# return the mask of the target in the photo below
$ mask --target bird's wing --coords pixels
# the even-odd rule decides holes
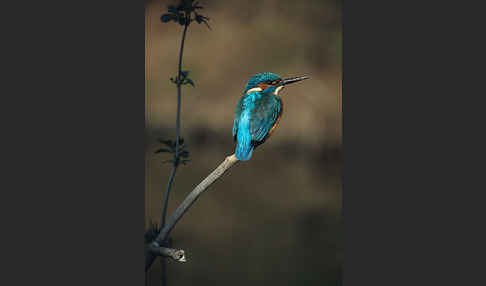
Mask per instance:
[[[232,133],[233,136],[235,141],[236,141],[236,137],[238,126],[239,121],[243,108],[243,98],[245,97],[241,97],[238,102],[236,106],[234,121],[234,123]]]
[[[281,102],[279,98],[272,95],[267,95],[269,96],[264,96],[254,102],[255,105],[251,112],[250,123],[250,133],[252,137],[252,141],[257,144],[260,144],[264,142],[269,131],[273,127],[277,120],[282,110],[281,106]]]

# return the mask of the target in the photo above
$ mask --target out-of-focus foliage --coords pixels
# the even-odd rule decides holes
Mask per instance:
[[[197,1],[191,0],[180,0],[177,5],[168,5],[168,13],[161,15],[161,21],[165,23],[171,21],[178,23],[183,26],[187,24],[187,25],[194,21],[200,24],[203,23],[210,29],[208,22],[209,18],[202,15],[196,11],[204,8]]]
[[[163,148],[160,148],[154,152],[157,154],[158,153],[171,153],[175,155],[176,151],[176,142],[172,140],[168,140],[160,139],[159,137],[158,141],[167,147]],[[180,138],[179,141],[179,147],[178,156],[174,156],[174,158],[179,158],[181,163],[186,164],[191,160],[187,159],[189,158],[189,152],[186,148],[186,146],[184,143],[184,138]],[[172,163],[175,161],[173,160],[167,160],[163,162],[166,163],[170,162]]]

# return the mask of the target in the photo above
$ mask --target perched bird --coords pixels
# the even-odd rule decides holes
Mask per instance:
[[[233,129],[233,136],[236,143],[236,147],[235,154],[237,159],[245,161],[251,158],[253,150],[259,145],[265,142],[277,126],[283,110],[283,104],[281,99],[278,94],[286,85],[310,78],[306,76],[302,76],[282,79],[279,75],[267,72],[254,75],[247,83],[242,96],[237,103],[236,108]]]

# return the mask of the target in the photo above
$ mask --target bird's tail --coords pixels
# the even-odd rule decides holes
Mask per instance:
[[[238,143],[236,148],[235,155],[237,158],[238,159],[242,161],[246,161],[250,159],[251,158],[254,147],[248,144],[242,144]]]
[[[235,156],[240,160],[245,161],[250,159],[251,158],[254,147],[251,143],[251,138],[250,134],[244,134],[244,132],[239,132],[237,135],[237,144],[235,152]]]

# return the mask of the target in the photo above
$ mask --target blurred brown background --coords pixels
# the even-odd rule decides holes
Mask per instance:
[[[267,142],[256,149],[251,160],[237,164],[208,190],[181,220],[172,233],[175,247],[184,249],[189,257],[186,264],[168,261],[168,285],[341,285],[343,258],[342,173],[341,45],[342,41],[341,6],[338,0],[292,1],[217,1],[199,0],[204,7],[201,14],[209,17],[212,30],[195,22],[189,27],[184,50],[183,70],[189,70],[197,88],[182,87],[182,134],[191,153],[191,163],[179,167],[171,195],[168,215],[199,182],[234,151],[232,131],[234,109],[248,79],[255,73],[269,71],[283,76],[310,75],[312,79],[288,87],[281,93],[285,109],[278,128]],[[171,157],[166,154],[153,154],[160,145],[156,138],[175,139],[176,87],[168,79],[176,75],[181,36],[183,27],[174,23],[161,23],[160,16],[165,13],[170,1],[146,1],[146,134],[147,138],[146,161],[146,221],[160,222],[162,194],[172,165],[161,162]],[[150,285],[160,285],[160,264],[156,262],[149,273]]]

